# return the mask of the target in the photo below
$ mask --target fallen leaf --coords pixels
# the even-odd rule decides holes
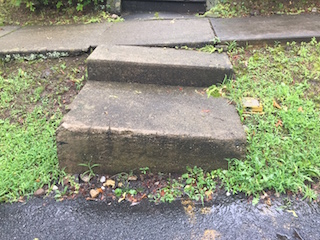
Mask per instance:
[[[119,203],[122,202],[124,199],[125,201],[126,196],[126,192],[124,193],[123,194],[121,198],[120,197],[118,201]]]
[[[99,193],[103,193],[103,192],[102,188],[98,188],[97,190]]]
[[[202,240],[213,240],[220,239],[221,235],[220,233],[215,230],[205,230],[205,231],[201,239]]]
[[[130,206],[134,206],[140,204],[140,202],[132,202]]]
[[[118,185],[118,187],[121,187],[119,188],[123,187],[123,183],[121,182],[119,182]]]
[[[294,210],[287,210],[287,212],[292,213],[294,217],[296,217],[297,219],[298,216]]]
[[[165,194],[164,190],[161,190],[160,195],[162,198]]]
[[[128,181],[136,181],[137,180],[137,176],[133,175],[128,177]]]
[[[274,125],[277,127],[281,126],[282,127],[283,126],[282,122],[283,123],[281,120],[277,120],[279,121]]]
[[[110,179],[109,179],[102,185],[105,186],[115,188],[115,181]]]
[[[303,112],[303,108],[301,107],[299,107],[298,110],[298,112]]]
[[[101,193],[96,189],[92,189],[91,188],[90,193],[91,198],[95,198],[99,196],[98,195]]]
[[[274,99],[273,101],[273,106],[279,109],[283,109],[282,108]]]

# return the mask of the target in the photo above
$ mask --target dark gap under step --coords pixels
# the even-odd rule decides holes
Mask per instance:
[[[206,10],[206,1],[202,0],[155,0],[157,1],[151,0],[122,0],[122,12],[164,12],[187,13],[204,13]]]

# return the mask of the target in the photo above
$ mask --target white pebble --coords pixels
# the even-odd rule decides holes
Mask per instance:
[[[227,192],[226,195],[227,196],[229,197],[231,194],[230,192]]]
[[[104,176],[103,175],[100,179],[100,182],[103,183],[106,181],[106,177]]]

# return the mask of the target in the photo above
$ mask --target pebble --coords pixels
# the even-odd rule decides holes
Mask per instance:
[[[315,7],[313,8],[312,9],[312,13],[317,13],[317,8]]]
[[[45,190],[42,188],[39,189],[34,192],[34,196],[41,196],[45,194]]]
[[[58,188],[55,184],[54,186],[53,184],[52,189],[54,191],[58,190]]]
[[[105,187],[103,186],[100,187],[102,188],[100,189],[105,190]]]
[[[119,18],[119,16],[115,14],[113,14],[112,13],[111,18],[115,19]]]
[[[103,175],[100,179],[100,182],[103,183],[106,181],[106,177],[104,176]]]
[[[99,193],[99,191],[95,189],[91,189],[90,192],[90,194],[91,198],[95,198],[98,197]]]
[[[226,195],[227,196],[229,197],[231,194],[230,192],[227,192]]]

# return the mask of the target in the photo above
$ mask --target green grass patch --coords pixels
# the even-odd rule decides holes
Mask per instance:
[[[78,91],[79,84],[84,77],[85,73],[85,69],[83,65],[84,57],[79,58],[41,59],[28,61],[24,58],[8,61],[0,61],[0,181],[0,202],[13,201],[17,200],[21,196],[30,195],[36,190],[44,185],[50,185],[56,182],[65,174],[59,169],[56,150],[55,132],[61,120],[63,115],[66,111],[65,104],[70,103],[73,97]]]
[[[293,0],[290,1],[286,0],[256,0],[252,1],[234,0],[221,0],[204,15],[209,17],[214,16],[225,18],[235,17],[252,16],[265,15],[280,14],[284,14],[291,15],[295,14],[315,12],[319,12],[320,8],[320,4],[318,0],[307,0],[309,1]]]
[[[301,194],[314,200],[317,196],[316,192],[312,190],[311,183],[320,176],[320,115],[319,108],[320,78],[319,63],[320,44],[314,39],[309,43],[289,43],[285,46],[280,45],[258,49],[248,49],[238,48],[229,54],[235,68],[236,78],[224,86],[227,96],[235,103],[243,123],[247,128],[247,157],[243,160],[233,159],[229,161],[229,169],[221,172],[220,178],[228,191],[257,195],[267,190],[274,190],[279,193],[290,191]],[[263,114],[247,114],[243,109],[241,102],[242,97],[251,97],[259,99],[263,106]]]
[[[77,9],[77,7],[71,5],[67,5],[63,7],[42,6],[31,11],[30,10],[33,6],[32,4],[28,7],[23,4],[17,4],[17,6],[13,4],[9,1],[0,1],[0,26],[9,25],[20,25],[24,26],[29,25],[55,25],[74,24],[85,23],[83,24],[106,22],[120,22],[124,21],[124,19],[114,14],[109,14],[105,8],[103,9],[96,7],[96,8],[92,6],[85,9],[86,10]]]

